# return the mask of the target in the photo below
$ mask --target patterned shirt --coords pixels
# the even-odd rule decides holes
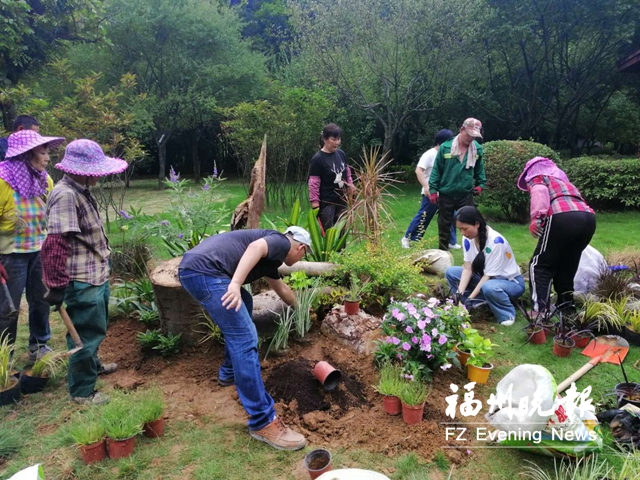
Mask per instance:
[[[591,213],[595,213],[587,204],[576,187],[569,182],[565,182],[557,178],[550,176],[544,176],[540,175],[533,178],[528,182],[529,189],[536,185],[542,185],[548,187],[550,206],[547,215],[569,212],[582,211]]]
[[[67,260],[67,272],[71,281],[78,281],[88,283],[92,285],[101,285],[108,280],[109,272],[109,257],[111,252],[99,213],[96,201],[89,190],[65,175],[61,181],[55,186],[50,195],[47,205],[48,229],[50,234],[67,234],[69,249],[69,256]]]
[[[16,208],[16,227],[14,241],[14,253],[28,253],[40,251],[47,234],[46,201],[46,196],[27,198],[21,197],[18,193],[14,191],[13,195]],[[53,182],[50,176],[47,177],[48,187],[48,193],[53,187]]]

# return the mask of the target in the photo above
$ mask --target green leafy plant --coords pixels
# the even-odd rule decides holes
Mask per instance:
[[[385,362],[380,369],[380,375],[378,383],[374,388],[376,392],[380,393],[381,395],[398,396],[403,386],[403,382],[401,377],[402,373],[402,368],[389,362]]]
[[[493,352],[493,348],[498,345],[491,342],[489,339],[485,338],[478,334],[468,335],[462,343],[464,349],[470,353],[470,356],[466,363],[472,365],[479,367],[483,367],[486,365],[490,364],[490,359]]]
[[[350,286],[347,295],[345,296],[345,300],[351,302],[358,302],[362,300],[362,293],[364,290],[364,286],[360,284],[360,280],[356,276],[352,276],[350,280]]]
[[[76,445],[89,445],[97,442],[101,440],[105,437],[105,425],[101,418],[100,412],[96,408],[92,408],[84,412],[78,412],[71,418],[66,428],[66,432]]]
[[[402,382],[398,396],[405,404],[413,406],[418,406],[424,403],[429,392],[428,387],[423,382],[418,379]]]
[[[20,432],[15,427],[14,422],[2,421],[4,422],[0,422],[0,459],[5,459],[16,453],[21,449],[23,442]]]
[[[137,392],[136,397],[136,404],[138,411],[138,415],[142,423],[148,423],[157,420],[162,417],[165,409],[165,402],[162,390],[158,386]]]
[[[9,336],[6,330],[1,332],[0,333],[0,391],[8,389],[14,382],[14,380],[11,374],[13,366],[12,354],[15,348],[14,344],[9,344]]]
[[[139,332],[136,337],[138,342],[141,344],[142,348],[147,350],[151,350],[159,344],[162,333],[158,330],[148,330],[145,332]]]
[[[485,166],[487,181],[487,187],[481,198],[481,202],[500,208],[508,221],[523,222],[529,218],[529,198],[526,192],[522,192],[515,187],[516,182],[526,163],[533,157],[542,156],[556,161],[560,158],[556,152],[544,145],[530,141],[519,140],[515,141],[506,140],[488,142],[483,145],[485,161]]]
[[[52,377],[57,375],[60,370],[64,367],[66,363],[65,359],[55,353],[52,350],[36,360],[30,370],[30,375],[36,377]]]
[[[615,310],[610,303],[600,301],[596,298],[587,298],[578,311],[576,317],[576,321],[585,328],[590,328],[597,331],[604,330],[610,325],[614,326],[619,325],[620,321]]]
[[[121,394],[112,397],[110,402],[102,407],[101,412],[101,419],[107,435],[114,440],[124,440],[132,437],[142,432],[142,423],[138,415],[138,411],[135,407],[135,402],[133,397],[128,394]]]
[[[175,335],[170,332],[167,336],[160,334],[156,345],[151,348],[154,350],[159,351],[162,356],[170,356],[175,354],[179,352],[180,348],[180,341],[182,333]]]
[[[392,361],[397,359],[397,346],[392,343],[388,342],[384,340],[374,340],[375,349],[373,353],[374,357],[374,361],[376,365],[381,366]]]
[[[305,289],[310,287],[314,284],[314,280],[307,276],[306,272],[302,271],[293,271],[290,276],[285,279],[285,282],[294,290],[298,290]]]
[[[291,330],[297,315],[296,311],[290,307],[286,307],[281,314],[278,314],[278,319],[276,322],[278,326],[265,355],[265,360],[271,351],[280,351],[288,348],[288,342]]]
[[[626,319],[626,326],[631,330],[637,333],[640,333],[640,311],[636,310],[630,310],[626,316],[625,321]]]
[[[318,286],[320,281],[317,279],[311,281],[311,285],[307,288],[295,291],[297,304],[294,325],[295,331],[299,338],[303,338],[309,331],[311,327],[311,313],[314,306],[314,303],[319,292]]]
[[[198,324],[204,328],[204,330],[199,332],[203,335],[199,342],[201,344],[211,341],[213,341],[220,344],[224,344],[225,342],[222,332],[216,323],[211,320],[206,312],[202,310],[198,317],[204,320]]]
[[[155,302],[151,302],[150,306],[144,306],[142,309],[138,310],[139,316],[139,320],[146,325],[155,324],[159,321],[159,312],[157,306]]]
[[[587,456],[571,462],[564,460],[554,459],[554,471],[551,475],[546,468],[527,460],[529,464],[521,475],[526,478],[534,480],[599,480],[607,478],[617,478],[609,476],[614,472],[612,467],[608,465],[606,460],[600,460],[597,455]]]
[[[318,210],[309,210],[308,215],[308,229],[312,242],[312,252],[307,255],[312,261],[323,262],[329,261],[334,253],[343,249],[346,245],[348,235],[348,231],[345,220],[338,221],[333,227],[326,229],[323,237],[321,228],[317,220]]]

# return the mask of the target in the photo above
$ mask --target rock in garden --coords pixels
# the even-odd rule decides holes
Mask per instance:
[[[357,315],[347,315],[344,311],[344,307],[335,307],[324,319],[321,328],[322,332],[327,335],[336,337],[340,343],[353,349],[360,354],[369,354],[373,351],[374,347],[373,341],[379,339],[381,334],[379,328],[382,320],[361,310]]]

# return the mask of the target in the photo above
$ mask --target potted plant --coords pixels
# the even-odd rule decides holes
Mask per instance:
[[[471,381],[482,384],[486,383],[493,367],[489,360],[495,345],[490,340],[478,335],[471,338],[471,340],[467,345],[471,354],[467,362],[467,378]]]
[[[24,394],[28,394],[37,393],[43,391],[51,377],[56,375],[65,362],[63,358],[51,351],[35,361],[33,365],[24,368],[19,380],[21,391]]]
[[[100,461],[106,458],[107,454],[105,438],[105,427],[98,417],[94,408],[87,412],[76,415],[69,424],[68,429],[68,433],[78,447],[84,462],[88,464]]]
[[[401,378],[401,368],[387,361],[380,370],[380,377],[378,383],[374,388],[379,394],[383,395],[383,404],[385,413],[392,415],[399,415],[402,411],[402,406],[399,396],[398,396],[403,385]]]
[[[120,398],[116,398],[102,408],[102,420],[107,436],[107,445],[109,457],[113,459],[128,457],[133,451],[135,444],[135,436],[142,432],[142,424],[137,414],[137,410],[133,407],[132,402],[127,399],[125,395]]]
[[[571,326],[567,319],[566,315],[562,314],[562,312],[557,312],[559,320],[557,324],[554,339],[553,354],[559,357],[568,357],[575,345],[575,342],[572,337],[583,332],[576,332]]]
[[[17,402],[20,398],[20,388],[18,380],[13,373],[13,365],[12,354],[14,349],[14,345],[9,343],[9,337],[6,332],[0,332],[0,406],[7,405]]]
[[[620,320],[618,315],[612,305],[607,302],[602,302],[593,298],[587,298],[582,305],[581,309],[577,312],[575,324],[578,328],[585,329],[589,329],[595,332],[608,330],[611,328],[619,328]]]
[[[419,380],[410,381],[404,382],[400,391],[399,394],[402,404],[402,411],[403,419],[407,424],[411,425],[420,423],[422,420],[425,402],[428,392],[427,386]]]
[[[632,382],[627,382],[625,383],[620,383],[616,385],[614,391],[616,395],[617,399],[618,408],[620,408],[627,404],[630,404],[640,408],[640,384]]]
[[[538,345],[546,343],[546,333],[545,328],[548,328],[552,322],[549,313],[540,313],[533,311],[528,311],[522,306],[521,302],[517,302],[516,305],[527,321],[527,325],[525,327],[525,331],[527,334],[527,343]]]
[[[137,398],[139,411],[138,415],[143,425],[143,429],[144,435],[150,438],[155,438],[163,435],[164,431],[164,419],[163,415],[165,408],[165,403],[163,394],[159,387],[155,387],[144,391]]]
[[[363,291],[363,287],[360,283],[358,278],[354,276],[351,276],[350,287],[348,292],[344,299],[344,304],[345,312],[349,315],[356,315],[359,313],[360,309],[361,296]]]
[[[632,311],[629,311],[626,317],[626,323],[624,327],[624,338],[631,344],[638,346],[640,346],[640,311],[636,310]]]
[[[462,331],[461,338],[462,341],[457,343],[455,347],[458,360],[462,366],[466,366],[468,359],[471,354],[470,348],[474,343],[474,338],[479,336],[478,330],[471,328],[467,328]]]

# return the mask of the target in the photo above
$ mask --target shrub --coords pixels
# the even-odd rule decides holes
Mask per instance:
[[[484,147],[485,163],[487,182],[487,187],[482,197],[482,201],[493,206],[499,207],[508,221],[526,222],[529,217],[529,198],[526,192],[520,191],[516,185],[517,180],[525,165],[532,157],[541,156],[557,161],[560,157],[556,152],[544,145],[530,141],[514,141],[503,140],[485,143]]]
[[[640,161],[636,158],[619,159],[603,156],[598,157],[580,157],[564,161],[560,164],[574,185],[578,188],[589,205],[594,208],[605,209],[640,208],[640,184],[637,180],[640,176]]]

